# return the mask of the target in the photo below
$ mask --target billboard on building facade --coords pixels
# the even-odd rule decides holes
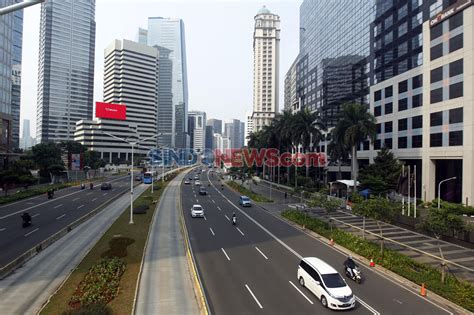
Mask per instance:
[[[96,117],[99,118],[113,119],[120,120],[126,120],[126,105],[120,104],[116,104],[100,102],[96,102]]]

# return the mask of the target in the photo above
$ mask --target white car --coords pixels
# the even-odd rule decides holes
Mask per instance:
[[[191,215],[193,218],[198,217],[204,217],[204,210],[201,205],[195,204],[191,209]]]
[[[187,178],[184,182],[185,185],[189,185],[190,183],[190,182]]]
[[[334,268],[319,258],[313,257],[304,257],[301,261],[298,267],[297,276],[299,283],[310,290],[321,302],[322,306],[335,310],[345,310],[355,308],[355,297],[352,291],[345,281]]]
[[[200,186],[201,184],[200,180],[196,180],[195,183],[196,186]]]

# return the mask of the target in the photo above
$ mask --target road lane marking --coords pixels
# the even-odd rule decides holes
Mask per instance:
[[[76,198],[72,200],[73,202],[80,199],[81,198]]]
[[[30,202],[26,202],[27,205],[33,205],[36,203]]]
[[[225,216],[228,221],[230,221],[230,219],[226,214]]]
[[[62,204],[55,206],[54,209],[58,208],[63,206],[63,204]]]
[[[223,248],[221,248],[222,251],[226,257],[229,262],[230,260],[230,258],[229,257]]]
[[[399,300],[397,299],[393,299],[394,301],[400,304],[404,304]]]
[[[245,235],[237,226],[236,229],[240,232],[242,236],[246,236]]]
[[[1,232],[6,230],[6,228],[1,228],[0,231]]]
[[[81,205],[76,208],[79,209],[85,206],[83,205]]]
[[[104,193],[103,196],[105,196],[109,193]]]
[[[380,312],[377,311],[368,304],[359,298],[360,297],[355,296],[356,300],[361,304],[375,315],[380,315]]]
[[[299,288],[291,281],[288,282],[305,298],[310,304],[314,304]]]
[[[97,200],[97,198],[95,198],[91,200],[93,202]]]
[[[40,213],[37,213],[31,216],[32,218],[36,217],[40,215]]]
[[[252,296],[260,308],[263,309],[263,307],[252,291],[246,283],[245,286]]]
[[[207,219],[205,215],[203,215],[204,218],[207,222]]]
[[[56,220],[58,220],[66,216],[66,214],[64,214],[62,215],[57,217]]]
[[[25,234],[24,237],[26,237],[39,230],[39,228],[37,228],[35,229],[30,232]]]
[[[220,207],[218,205],[217,208],[219,211],[222,211]]]
[[[215,236],[215,234],[213,230],[212,229],[211,227],[210,230],[213,236]]]
[[[255,247],[258,252],[267,260],[268,260],[268,257],[257,247]]]
[[[212,202],[215,203],[214,199],[212,199]]]
[[[91,192],[90,192],[85,195],[91,195],[93,193]]]

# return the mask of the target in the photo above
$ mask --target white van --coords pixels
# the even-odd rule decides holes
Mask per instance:
[[[305,257],[300,263],[297,272],[297,277],[300,284],[301,285],[307,288],[320,300],[322,305],[331,309],[338,310],[347,310],[355,307],[355,298],[351,290],[344,280],[335,269],[321,259],[313,257]]]

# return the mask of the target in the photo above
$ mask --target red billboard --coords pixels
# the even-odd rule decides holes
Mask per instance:
[[[96,117],[99,118],[113,119],[120,120],[126,120],[126,106],[122,104],[116,104],[100,102],[96,102]]]

